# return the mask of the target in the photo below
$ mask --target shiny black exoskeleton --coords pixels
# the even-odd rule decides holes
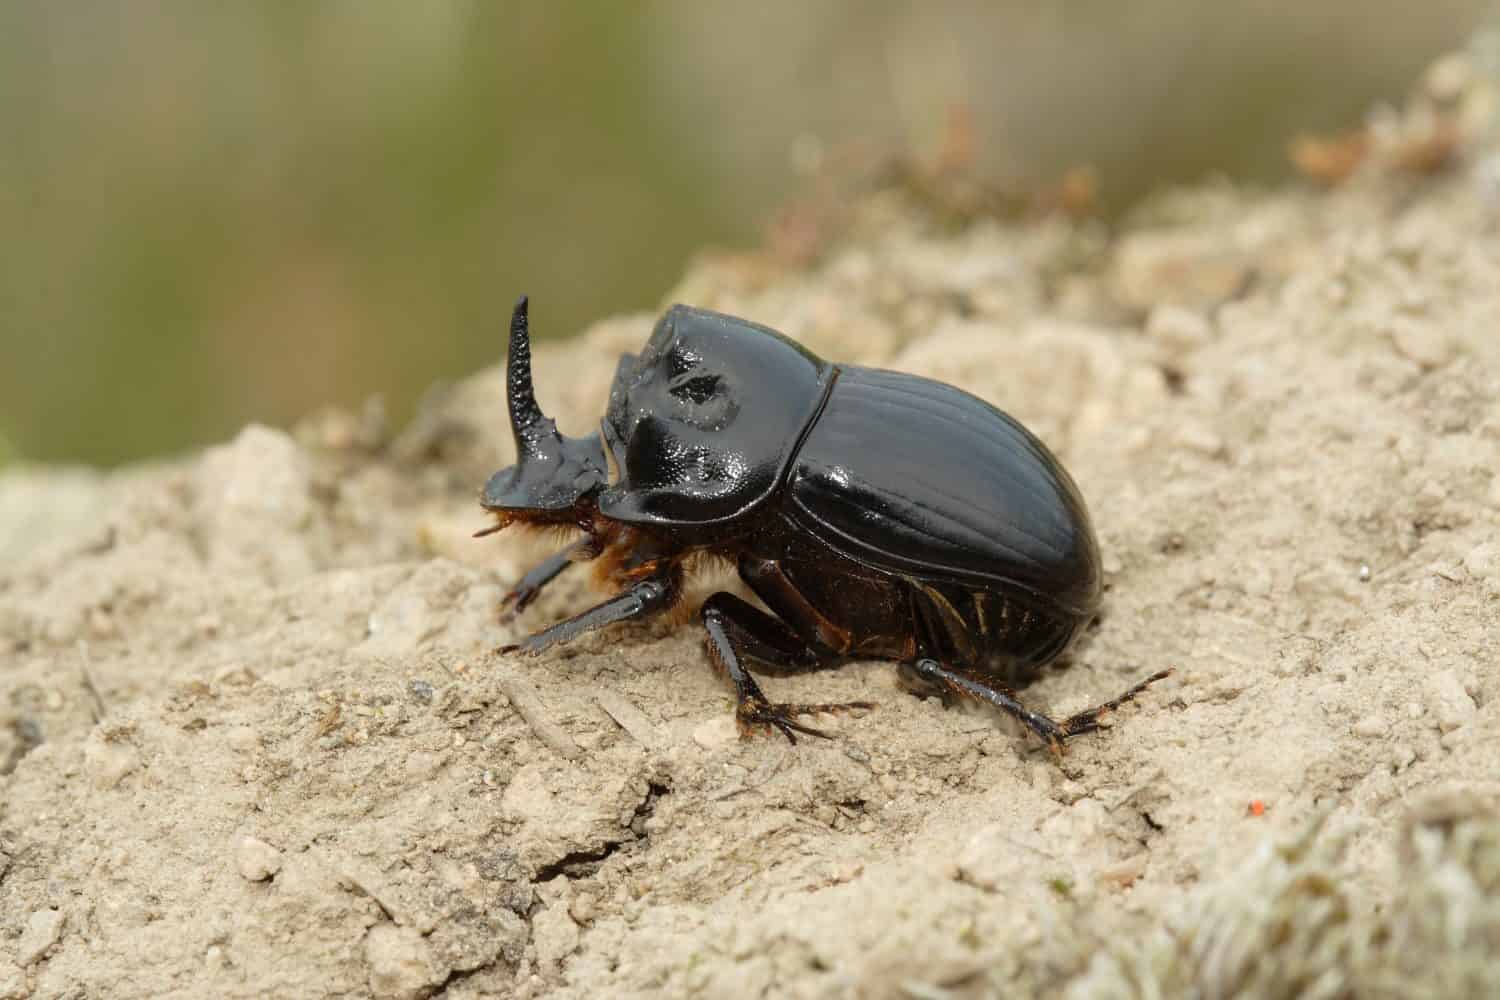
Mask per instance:
[[[1167,674],[1155,674],[1117,698],[1059,723],[1023,706],[1010,687],[1059,655],[1095,614],[1101,589],[1100,554],[1084,503],[1072,479],[1042,443],[1007,414],[958,388],[907,374],[825,362],[791,339],[745,320],[679,305],[664,314],[641,354],[621,357],[599,434],[567,439],[541,412],[533,395],[527,305],[523,296],[513,313],[508,363],[509,410],[519,460],[490,478],[480,502],[498,519],[487,535],[511,523],[576,526],[584,537],[528,573],[506,600],[518,610],[573,562],[595,561],[598,581],[618,592],[598,606],[530,636],[510,649],[532,654],[613,622],[661,613],[680,603],[686,568],[704,554],[729,559],[770,614],[727,592],[714,593],[701,608],[709,656],[735,686],[741,731],[767,727],[822,736],[795,717],[867,705],[772,705],[743,665],[747,656],[786,671],[813,669],[860,657],[897,659],[920,685],[982,700],[1015,716],[1056,750],[1066,738],[1097,728],[1099,718]]]

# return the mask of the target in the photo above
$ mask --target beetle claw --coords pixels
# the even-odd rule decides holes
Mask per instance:
[[[823,739],[831,739],[831,734],[796,721],[795,716],[819,714],[833,714],[857,710],[869,710],[875,708],[875,703],[860,701],[845,703],[820,703],[814,704],[747,702],[737,711],[737,721],[742,736],[749,736],[751,731],[777,729],[793,744],[797,744],[796,733]]]
[[[773,730],[778,731],[793,745],[797,744],[796,733],[816,738],[832,739],[828,733],[798,722],[779,711],[780,707],[768,705],[763,708],[738,714],[737,722],[742,738],[747,738],[757,730],[768,733]]]
[[[502,624],[512,621],[534,602],[540,592],[541,587],[519,587],[504,595],[500,602],[501,613],[499,619]]]

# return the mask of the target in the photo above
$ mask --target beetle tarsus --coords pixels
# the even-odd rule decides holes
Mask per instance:
[[[822,659],[815,651],[807,647],[783,624],[729,593],[721,592],[709,598],[702,608],[702,619],[707,635],[706,645],[711,661],[725,673],[735,689],[737,699],[736,720],[741,736],[749,736],[752,732],[776,729],[795,745],[797,733],[820,738],[831,738],[827,733],[796,721],[797,716],[834,713],[874,708],[870,702],[806,704],[768,702],[754,679],[740,662],[740,646],[749,655],[780,665],[807,666]]]
[[[804,706],[772,704],[763,700],[742,700],[736,711],[736,724],[742,738],[747,738],[757,731],[768,732],[773,729],[782,733],[793,746],[797,743],[796,732],[812,737],[826,739],[832,738],[828,733],[795,721],[794,715],[801,714],[793,710]]]
[[[1158,672],[1139,682],[1117,697],[1098,706],[1075,714],[1063,722],[1060,727],[1065,739],[1100,728],[1100,720],[1124,704],[1134,700],[1151,685],[1172,675],[1172,669],[1166,669]]]
[[[795,733],[826,739],[832,738],[828,733],[796,721],[797,716],[824,714],[837,714],[851,711],[870,710],[876,707],[874,703],[861,701],[842,703],[770,703],[762,699],[749,699],[741,702],[736,711],[736,722],[742,736],[747,737],[756,731],[779,730],[793,745],[797,742]]]

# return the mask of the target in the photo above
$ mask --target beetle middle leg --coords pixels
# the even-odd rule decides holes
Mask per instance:
[[[736,718],[742,733],[758,728],[775,728],[795,744],[796,733],[828,739],[828,734],[796,721],[797,716],[873,708],[869,702],[822,704],[771,703],[739,660],[742,653],[773,664],[794,669],[809,669],[826,662],[830,657],[810,647],[786,624],[727,592],[718,592],[705,601],[701,615],[707,635],[707,652],[714,664],[725,673],[734,686],[737,701]]]
[[[1063,742],[1070,738],[1099,728],[1100,720],[1107,714],[1134,699],[1150,685],[1170,675],[1170,670],[1160,671],[1133,686],[1121,695],[1102,704],[1075,714],[1060,722],[1027,708],[1013,692],[1005,688],[987,684],[963,672],[951,669],[928,657],[920,657],[905,666],[922,680],[962,696],[979,700],[998,708],[1022,722],[1045,742],[1054,754],[1060,754]]]

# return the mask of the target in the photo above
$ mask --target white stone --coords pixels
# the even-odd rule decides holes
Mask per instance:
[[[1457,674],[1451,670],[1441,670],[1429,675],[1425,686],[1428,702],[1441,732],[1446,734],[1471,722],[1477,713],[1477,706],[1467,692]]]
[[[16,956],[22,966],[32,965],[41,959],[60,939],[65,919],[61,911],[50,909],[40,909],[31,914],[17,944]]]
[[[394,1000],[416,1000],[428,994],[442,981],[426,939],[414,929],[383,922],[368,931],[365,943],[365,958],[369,968],[369,985],[374,996]]]
[[[139,767],[141,762],[135,747],[125,743],[108,742],[96,733],[84,745],[84,762],[96,788],[104,791],[117,787],[124,778]]]
[[[538,963],[545,967],[558,965],[578,947],[579,931],[565,904],[559,902],[542,909],[532,920],[532,941],[535,947]]]
[[[695,727],[692,733],[692,738],[699,746],[710,750],[729,745],[738,738],[738,731],[734,718],[726,713],[707,720]]]
[[[1453,351],[1452,342],[1441,328],[1432,323],[1411,321],[1398,324],[1391,334],[1394,345],[1400,354],[1425,369],[1438,368],[1451,358]]]
[[[1177,428],[1174,435],[1176,443],[1189,450],[1208,456],[1213,456],[1222,452],[1224,445],[1222,438],[1208,425],[1194,420],[1184,420]]]
[[[263,841],[251,836],[244,836],[239,839],[235,846],[235,860],[237,868],[242,877],[249,881],[263,881],[270,878],[280,870],[282,863],[282,858],[279,851]]]
[[[1480,583],[1490,595],[1500,594],[1500,545],[1495,542],[1485,542],[1472,549],[1464,556],[1463,565],[1473,579]]]
[[[1198,311],[1177,305],[1162,304],[1152,310],[1146,324],[1146,333],[1153,339],[1177,353],[1187,353],[1205,344],[1210,338],[1211,328],[1207,319]]]

